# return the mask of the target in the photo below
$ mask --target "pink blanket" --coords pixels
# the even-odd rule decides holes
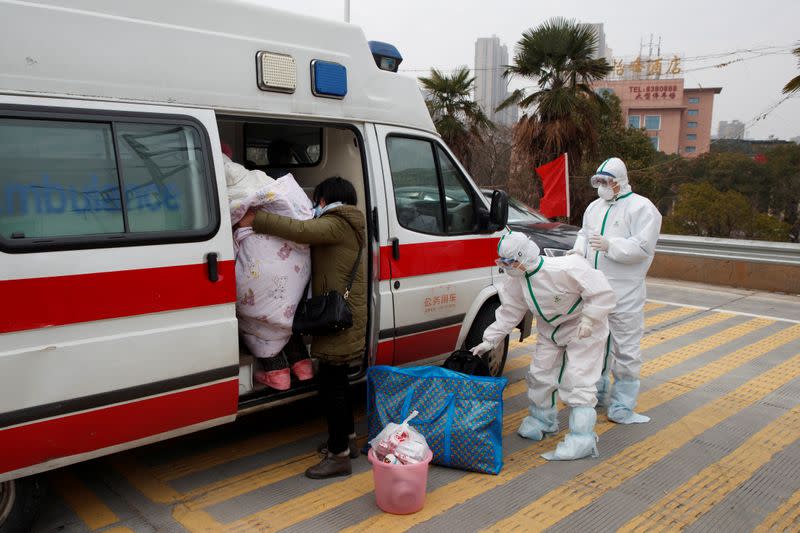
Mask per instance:
[[[310,277],[310,250],[308,245],[299,244],[269,235],[257,234],[250,228],[238,228],[234,233],[236,261],[237,309],[240,330],[249,349],[256,357],[271,357],[279,353],[289,340],[295,311]],[[290,173],[274,181],[261,171],[248,171],[236,163],[225,162],[232,225],[238,222],[250,207],[301,220],[313,218],[312,203]]]

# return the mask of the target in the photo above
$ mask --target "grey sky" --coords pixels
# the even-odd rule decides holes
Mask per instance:
[[[558,1],[464,0],[458,1],[410,0],[389,2],[384,0],[351,0],[351,22],[362,27],[368,39],[387,41],[397,46],[405,58],[400,68],[407,75],[419,75],[423,73],[408,71],[435,67],[449,70],[463,64],[473,69],[475,38],[496,35],[509,47],[510,54],[523,31],[553,16],[564,16],[586,22],[604,22],[608,47],[612,48],[615,56],[632,57],[638,55],[640,39],[648,41],[651,33],[662,38],[662,56],[675,53],[688,58],[737,50],[777,46],[786,48],[800,41],[800,0],[730,0],[616,1],[576,0]],[[712,133],[716,133],[717,121],[738,119],[748,124],[782,98],[781,89],[790,78],[800,73],[794,55],[782,54],[742,60],[721,68],[710,68],[685,73],[686,87],[719,86],[724,89],[715,101]],[[800,97],[793,97],[747,129],[749,138],[765,138],[771,134],[784,139],[800,136]],[[344,0],[258,0],[268,5],[318,17],[343,20]],[[685,71],[751,56],[743,54],[712,60],[683,62]]]

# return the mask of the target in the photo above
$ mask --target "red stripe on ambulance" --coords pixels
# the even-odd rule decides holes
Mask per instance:
[[[0,281],[0,300],[8,304],[0,306],[0,333],[10,332],[167,311],[236,302],[235,261],[220,261],[218,265],[219,278],[217,282],[208,281],[207,264],[199,264],[40,278]]]
[[[0,430],[0,449],[5,450],[0,456],[0,472],[8,472],[60,458],[85,453],[144,438],[210,420],[235,414],[237,410],[238,388],[238,378],[228,381],[75,414]]]
[[[395,338],[394,364],[399,365],[451,352],[455,349],[458,338],[462,325],[457,323],[456,325]]]
[[[393,258],[392,246],[382,246],[380,252],[380,279],[394,279],[492,266],[497,258],[497,246],[500,239],[494,238],[451,240],[445,240],[433,242],[400,245],[399,261]]]

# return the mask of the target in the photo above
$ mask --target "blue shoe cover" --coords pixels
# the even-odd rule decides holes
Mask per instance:
[[[541,455],[547,460],[573,460],[591,456],[598,457],[597,442],[597,436],[594,431],[596,416],[594,408],[582,406],[584,407],[573,407],[570,413],[569,426],[570,430],[564,440],[558,444],[555,450]]]
[[[608,407],[609,398],[610,380],[609,375],[603,375],[600,379],[596,384],[597,392],[597,407]]]
[[[557,411],[555,407],[541,409],[531,404],[529,408],[530,415],[524,418],[517,432],[521,437],[537,441],[542,440],[545,433],[554,433],[558,431]]]
[[[611,402],[607,412],[608,419],[614,422],[622,424],[645,423],[650,422],[650,417],[635,413],[636,400],[640,386],[639,380],[616,380],[613,389],[611,396]]]

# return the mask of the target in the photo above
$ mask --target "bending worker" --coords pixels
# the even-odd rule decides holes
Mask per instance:
[[[595,425],[596,383],[601,375],[603,352],[608,333],[607,316],[616,303],[613,291],[602,273],[592,268],[586,260],[575,255],[551,258],[540,257],[537,245],[521,234],[512,232],[502,238],[498,247],[499,263],[509,276],[499,290],[501,305],[496,312],[496,321],[485,330],[482,343],[471,349],[476,356],[488,352],[513,330],[530,308],[537,316],[538,339],[528,375],[530,407],[529,415],[523,420],[518,432],[522,437],[540,441],[546,433],[558,432],[556,389],[561,400],[570,407],[569,433],[554,451],[542,455],[549,460],[579,459],[590,455],[597,456]]]
[[[572,251],[588,259],[593,266],[605,274],[617,297],[617,307],[609,316],[610,337],[607,343],[602,377],[597,386],[599,405],[608,407],[607,415],[610,420],[624,424],[649,422],[649,417],[634,412],[640,384],[639,377],[642,360],[640,344],[644,329],[644,305],[646,297],[645,276],[652,262],[660,230],[662,217],[656,207],[646,198],[632,192],[624,162],[618,158],[610,158],[602,163],[591,180],[592,187],[597,188],[599,198],[592,202],[585,211],[582,227]],[[609,370],[614,376],[614,385],[609,398]]]

